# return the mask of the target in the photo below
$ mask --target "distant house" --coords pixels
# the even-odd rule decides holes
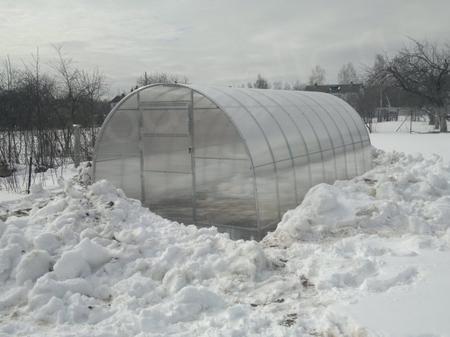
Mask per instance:
[[[345,99],[349,96],[361,94],[364,92],[364,87],[362,83],[351,83],[349,84],[331,84],[319,85],[317,84],[313,85],[309,85],[305,87],[305,91],[316,91],[320,92],[329,93]]]
[[[318,84],[306,86],[304,90],[307,91],[314,91],[327,93],[332,94],[336,96],[341,98],[351,105],[354,109],[360,112],[359,101],[360,97],[364,94],[364,85],[361,83],[352,83],[348,84],[330,84],[318,85]]]
[[[111,109],[125,97],[125,94],[124,93],[120,95],[116,95],[109,103],[110,103],[110,107]]]

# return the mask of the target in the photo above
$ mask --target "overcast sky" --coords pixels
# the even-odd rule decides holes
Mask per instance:
[[[280,80],[292,81],[296,79],[306,82],[313,66],[319,64],[327,71],[327,82],[336,82],[336,75],[342,64],[351,61],[358,69],[372,62],[376,52],[392,52],[406,42],[407,37],[445,41],[450,41],[450,0],[382,0],[298,1],[239,0],[156,0],[71,0],[0,0],[0,35],[1,57],[9,55],[18,65],[39,47],[41,58],[47,65],[55,57],[52,44],[64,45],[64,52],[75,60],[80,67],[89,68],[97,67],[106,75],[112,95],[135,84],[136,76],[146,71],[162,71],[185,75],[194,83],[229,84],[246,83],[260,73],[271,81]]]

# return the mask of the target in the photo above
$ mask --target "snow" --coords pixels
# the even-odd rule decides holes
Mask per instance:
[[[347,311],[353,318],[366,327],[376,336],[450,336],[450,322],[448,318],[448,303],[450,303],[450,293],[449,289],[450,279],[450,254],[446,251],[424,249],[418,251],[415,256],[405,257],[390,257],[385,260],[388,265],[404,268],[409,265],[415,266],[405,270],[420,271],[421,279],[415,281],[414,285],[410,287],[395,287],[386,292],[370,294],[351,305],[347,306],[342,305],[336,310]]]
[[[436,154],[442,156],[445,160],[450,161],[450,133],[438,133],[425,121],[411,123],[401,115],[399,121],[374,123],[372,126],[373,133],[369,134],[373,146],[386,151],[396,151],[411,154],[422,154],[425,156]],[[412,132],[410,134],[410,128]]]
[[[370,135],[372,144],[374,147],[383,149],[387,151],[396,151],[411,154],[422,154],[425,156],[429,156],[434,154],[442,156],[445,160],[450,161],[450,133],[442,133],[422,134],[414,133],[382,134],[374,133]]]
[[[33,173],[31,181],[32,185],[30,189],[34,188],[40,190],[44,187],[51,190],[60,188],[63,183],[64,185],[64,179],[71,179],[76,175],[79,180],[85,180],[88,168],[84,167],[75,168],[73,164],[72,164],[57,168],[49,169],[45,172],[37,173]],[[0,178],[0,202],[4,202],[18,199],[23,197],[26,193],[28,182],[28,168],[23,165],[19,165],[12,176],[4,178]]]
[[[112,258],[112,254],[108,250],[85,237],[81,242],[72,249],[64,252],[60,258],[56,262],[54,266],[54,272],[56,277],[61,280],[77,278],[82,276],[86,277],[94,271],[98,269]]]
[[[20,199],[23,195],[9,191],[6,191],[0,190],[0,202],[4,202],[14,200]]]
[[[49,254],[45,251],[41,250],[33,250],[24,255],[17,266],[16,276],[16,280],[18,284],[23,284],[27,281],[34,281],[43,275],[49,272],[51,264],[51,258]]]
[[[0,211],[0,336],[22,335],[31,336],[248,336],[400,336],[450,336],[450,325],[446,307],[450,300],[450,167],[448,161],[429,152],[446,150],[430,144],[423,155],[373,150],[374,169],[349,181],[339,181],[332,185],[320,184],[310,190],[301,205],[285,214],[277,229],[260,241],[234,241],[214,228],[187,226],[161,218],[104,180],[86,187],[86,171],[52,186],[37,183],[28,196],[1,202]],[[433,144],[433,138],[441,135],[398,133],[395,137],[408,137],[409,148],[420,149],[421,143]],[[385,138],[391,134],[371,134],[373,140]]]

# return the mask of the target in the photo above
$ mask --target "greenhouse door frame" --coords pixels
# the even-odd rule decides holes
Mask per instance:
[[[187,174],[191,175],[191,182],[190,186],[191,192],[192,223],[196,225],[196,203],[195,196],[196,190],[195,167],[194,132],[193,109],[192,97],[191,100],[175,101],[145,102],[140,102],[139,107],[141,114],[140,132],[141,146],[141,177],[142,185],[141,198],[146,205],[152,206],[152,198],[146,193],[146,187],[150,182],[147,172],[156,172],[163,173],[168,175],[173,174]],[[189,154],[186,159],[186,171],[171,171],[170,167],[166,170],[153,170],[147,166],[151,166],[145,158],[152,156],[152,151],[151,141],[144,142],[144,138],[163,139],[175,139],[186,138],[186,147],[185,151]],[[186,133],[172,132],[156,133],[150,133],[144,127],[143,119],[145,114],[154,111],[165,111],[163,110],[178,111],[180,114],[179,122],[187,123]],[[150,146],[146,146],[149,142]],[[185,120],[184,116],[188,117]],[[187,169],[191,170],[188,173]]]

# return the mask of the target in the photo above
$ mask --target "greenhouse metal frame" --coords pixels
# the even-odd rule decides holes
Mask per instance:
[[[138,199],[157,214],[186,224],[201,226],[217,226],[220,230],[228,232],[235,238],[260,238],[279,222],[284,212],[297,206],[311,187],[319,183],[332,183],[339,179],[348,179],[361,174],[371,167],[370,142],[367,130],[359,115],[344,101],[332,95],[314,92],[221,87],[173,84],[154,84],[137,89],[121,100],[113,109],[105,120],[96,143],[94,162],[94,180],[107,179],[122,189],[130,197]]]

